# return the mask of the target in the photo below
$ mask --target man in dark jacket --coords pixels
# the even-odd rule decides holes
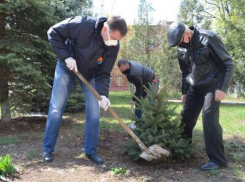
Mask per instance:
[[[230,83],[234,67],[232,59],[220,39],[212,31],[204,30],[199,30],[193,27],[188,28],[187,26],[179,22],[175,22],[170,25],[167,37],[169,46],[172,47],[177,46],[182,48],[186,48],[189,52],[188,57],[190,56],[191,63],[187,61],[188,63],[182,65],[182,69],[190,74],[183,73],[186,75],[186,80],[190,86],[187,92],[182,94],[186,94],[185,103],[181,114],[182,116],[182,121],[185,125],[184,132],[187,138],[192,139],[192,132],[202,108],[203,110],[203,125],[205,144],[207,154],[210,160],[209,162],[201,166],[201,170],[209,170],[216,169],[220,167],[227,167],[227,161],[225,157],[222,135],[222,129],[219,123],[219,113],[220,101],[225,98],[228,87]]]
[[[148,89],[149,87],[149,83],[157,83],[157,80],[155,79],[155,75],[153,71],[147,67],[139,63],[133,61],[129,61],[124,59],[120,59],[118,62],[118,67],[121,72],[126,75],[127,78],[129,82],[135,85],[136,89],[135,96],[139,98],[145,98],[147,94],[144,88],[145,85]],[[142,112],[136,105],[135,110],[135,114],[138,118],[142,118]],[[135,97],[133,97],[131,101],[131,104],[134,105],[136,101]]]
[[[116,60],[119,49],[119,41],[127,34],[127,26],[125,20],[120,17],[116,16],[109,18],[110,19],[104,18],[93,19],[95,18],[76,16],[78,17],[69,18],[55,25],[48,30],[48,38],[52,48],[58,57],[58,61],[56,67],[52,92],[43,145],[43,160],[47,162],[52,162],[53,158],[52,154],[54,151],[56,142],[58,137],[59,129],[67,99],[73,84],[77,79],[80,84],[84,92],[86,105],[86,122],[84,134],[84,151],[89,160],[97,164],[102,164],[103,160],[97,155],[97,143],[99,131],[100,107],[106,110],[110,104],[108,97],[108,93],[110,78],[110,73]],[[73,71],[79,71],[97,91],[101,95],[102,99],[100,103],[88,88],[78,79]]]

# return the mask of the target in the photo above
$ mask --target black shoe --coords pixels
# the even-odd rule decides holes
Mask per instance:
[[[102,164],[103,164],[103,159],[96,155],[94,155],[86,154],[87,158],[94,163],[99,165]]]
[[[53,161],[53,157],[51,153],[43,152],[42,158],[44,162],[52,162]]]
[[[220,166],[212,162],[209,162],[201,166],[201,170],[215,170],[219,168]]]

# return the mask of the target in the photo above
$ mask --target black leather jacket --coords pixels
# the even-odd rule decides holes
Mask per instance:
[[[190,85],[189,84],[186,79],[186,78],[189,74],[190,72],[191,60],[190,49],[187,49],[178,47],[178,57],[179,65],[181,70],[182,76],[182,83],[181,87],[182,95],[186,95]]]
[[[120,45],[119,42],[117,46],[113,47],[106,46],[101,35],[101,31],[103,27],[103,23],[108,20],[105,18],[101,18],[97,19],[85,16],[84,17],[78,16],[76,17],[69,18],[51,27],[48,31],[48,38],[52,48],[58,57],[62,64],[65,64],[64,60],[69,57],[72,57],[76,60],[79,72],[88,80],[95,78],[95,82],[96,89],[100,95],[108,96],[110,79],[110,73],[113,67],[116,60]]]
[[[135,96],[136,96],[140,99],[144,91],[144,86],[148,87],[148,83],[150,82],[151,84],[155,78],[154,72],[152,70],[145,66],[139,63],[133,61],[129,61],[130,67],[129,72],[126,76],[129,82],[130,82],[135,85],[136,89]],[[135,101],[136,100],[134,97],[131,99]]]
[[[194,32],[193,36],[191,40],[191,44],[190,48],[186,53],[186,59],[191,58],[191,61],[185,61],[185,64],[180,65],[182,72],[182,89],[184,83],[184,92],[182,91],[183,94],[186,94],[186,85],[185,81],[195,89],[195,88],[199,89],[206,88],[210,86],[219,81],[218,89],[224,91],[222,92],[227,92],[228,87],[230,83],[232,75],[234,69],[234,65],[232,59],[230,55],[221,41],[216,34],[211,31],[205,30],[200,30],[193,28],[195,27],[190,27]],[[179,62],[183,63],[180,58],[185,57],[183,51],[178,50],[178,54]],[[187,75],[187,71],[190,73]]]

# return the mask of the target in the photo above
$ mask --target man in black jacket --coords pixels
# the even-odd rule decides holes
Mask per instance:
[[[148,89],[149,87],[149,83],[157,83],[157,80],[155,79],[155,75],[153,71],[147,67],[139,63],[133,61],[129,61],[124,59],[120,59],[118,62],[118,67],[121,72],[126,75],[127,78],[129,82],[135,85],[136,89],[135,96],[139,98],[145,98],[147,94],[144,88],[145,85]],[[142,118],[142,112],[136,105],[135,110],[135,114],[138,118]],[[133,97],[131,101],[131,104],[134,105],[136,101],[135,97]]]
[[[86,108],[86,122],[84,134],[84,151],[89,160],[97,164],[102,164],[103,160],[97,155],[97,145],[99,130],[100,107],[106,110],[110,104],[108,97],[109,84],[110,80],[110,73],[116,60],[119,49],[119,41],[127,34],[127,26],[125,20],[120,17],[116,16],[109,18],[102,18],[94,19],[96,18],[76,16],[78,17],[69,18],[51,27],[48,31],[48,38],[52,48],[58,57],[58,61],[56,67],[52,92],[49,110],[43,143],[43,155],[42,157],[45,162],[52,162],[53,158],[52,154],[54,151],[56,142],[58,137],[59,129],[63,113],[69,93],[74,82],[78,80],[83,90],[85,96]],[[79,71],[97,91],[101,95],[102,99],[100,103],[88,88],[78,79],[73,71]]]
[[[220,167],[227,167],[227,161],[225,157],[222,135],[222,129],[219,123],[219,113],[220,101],[225,98],[228,87],[230,83],[234,67],[232,59],[221,41],[213,31],[204,30],[200,30],[193,27],[188,28],[187,26],[179,22],[174,22],[168,29],[168,43],[170,47],[179,46],[177,47],[186,48],[189,52],[188,57],[191,57],[191,62],[182,65],[182,70],[185,70],[183,81],[186,80],[190,86],[188,89],[187,93],[183,92],[185,99],[181,99],[185,102],[181,115],[182,115],[182,121],[185,125],[184,132],[187,138],[192,139],[192,132],[202,108],[203,110],[203,125],[205,144],[207,154],[210,160],[209,162],[201,166],[201,170],[209,170],[216,169]]]

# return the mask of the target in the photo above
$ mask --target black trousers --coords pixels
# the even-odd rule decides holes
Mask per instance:
[[[227,161],[225,157],[224,150],[223,140],[222,135],[222,128],[219,122],[219,114],[220,102],[215,101],[215,90],[217,90],[217,85],[219,84],[214,84],[208,88],[202,89],[195,89],[191,87],[188,91],[185,103],[182,110],[181,114],[182,118],[181,121],[185,124],[184,129],[184,133],[187,138],[191,139],[193,130],[195,126],[199,115],[203,108],[203,115],[202,115],[205,146],[207,154],[211,162],[213,162],[221,166],[227,166]]]
[[[136,101],[137,103],[135,107],[135,114],[140,120],[142,117],[142,112],[140,108],[141,107],[139,102],[137,101]],[[147,93],[144,87],[141,97],[142,98],[144,98],[145,99],[147,95]],[[159,81],[155,79],[155,75],[154,78],[156,81],[157,82],[152,82],[155,87],[156,84],[159,91]],[[153,87],[152,89],[148,83],[147,85],[145,85],[148,89],[152,91],[153,89]],[[149,102],[150,102],[154,103],[153,102],[149,97]]]

